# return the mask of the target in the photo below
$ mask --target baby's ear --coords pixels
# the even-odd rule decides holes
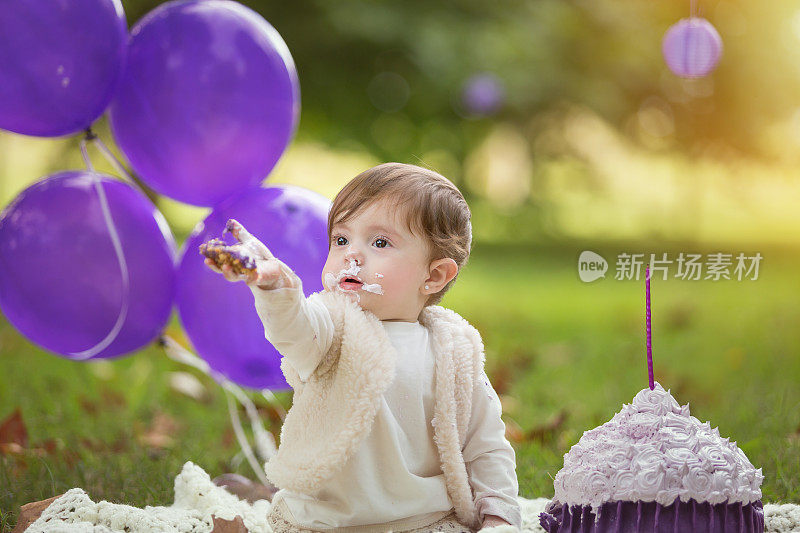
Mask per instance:
[[[455,278],[458,273],[459,268],[456,262],[451,258],[442,258],[433,261],[430,266],[430,272],[429,277],[425,282],[433,292],[437,292],[443,288],[448,283]]]

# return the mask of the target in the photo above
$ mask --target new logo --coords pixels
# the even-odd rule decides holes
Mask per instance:
[[[578,271],[580,279],[584,282],[592,282],[600,278],[604,278],[608,268],[608,263],[603,257],[596,253],[588,250],[581,253],[578,260]]]

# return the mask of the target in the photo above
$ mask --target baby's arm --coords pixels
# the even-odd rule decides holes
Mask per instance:
[[[332,343],[334,331],[334,325],[327,308],[318,302],[306,299],[303,294],[302,283],[292,271],[291,275],[296,278],[294,287],[263,290],[254,284],[248,284],[253,293],[256,311],[264,326],[265,336],[298,373],[301,381],[306,382],[317,367]]]
[[[307,381],[327,352],[333,340],[334,326],[329,313],[322,304],[308,300],[304,297],[301,280],[287,265],[275,257],[264,244],[254,237],[238,222],[230,219],[225,230],[230,231],[239,242],[231,247],[223,246],[220,254],[211,253],[209,247],[201,247],[201,253],[207,256],[206,263],[211,269],[224,275],[229,282],[244,281],[253,293],[257,312],[265,328],[265,336],[296,371],[303,382]],[[233,268],[229,256],[242,259]]]
[[[505,425],[501,418],[502,409],[498,397],[484,371],[473,388],[472,411],[465,444],[462,453],[466,466],[470,484],[475,494],[475,503],[481,522],[490,516],[499,517],[517,528],[521,528],[521,512],[518,500],[518,483],[516,475],[515,451],[505,436]],[[486,526],[490,525],[487,520]]]

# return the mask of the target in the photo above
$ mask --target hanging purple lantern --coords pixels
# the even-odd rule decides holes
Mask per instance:
[[[505,97],[505,91],[502,82],[494,75],[490,73],[481,73],[472,76],[463,84],[461,98],[463,106],[471,115],[480,116],[486,116],[491,115],[498,111],[502,105]]]
[[[680,77],[693,78],[706,76],[716,67],[722,52],[722,40],[716,29],[705,19],[698,17],[692,17],[681,20],[669,28],[664,37],[662,44],[662,50],[664,58],[670,70]]]

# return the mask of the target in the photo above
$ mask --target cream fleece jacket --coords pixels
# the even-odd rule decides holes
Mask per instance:
[[[265,466],[269,479],[282,489],[275,498],[285,500],[301,526],[321,528],[374,523],[413,515],[423,525],[434,521],[454,507],[460,521],[475,530],[486,513],[500,516],[518,527],[521,523],[513,449],[505,438],[499,400],[483,370],[483,347],[478,332],[456,313],[437,306],[426,308],[417,323],[382,322],[339,292],[322,291],[304,299],[300,283],[297,288],[265,290],[252,286],[257,311],[265,327],[265,335],[283,356],[281,367],[296,396],[283,426],[278,454]],[[418,397],[403,401],[399,391],[428,391],[427,411],[422,408]],[[417,409],[421,416],[400,417],[393,415],[404,409]],[[341,486],[352,486],[356,480],[359,488],[342,495]]]

